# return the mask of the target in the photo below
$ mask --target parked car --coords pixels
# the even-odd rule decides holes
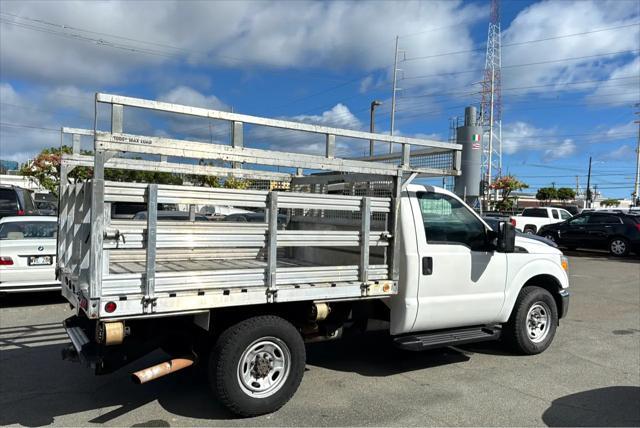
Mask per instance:
[[[554,241],[561,246],[571,249],[579,248],[607,249],[613,256],[625,256],[631,251],[640,252],[640,214],[634,213],[612,212],[602,212],[592,211],[583,213],[564,222],[545,226],[539,230],[538,235]]]
[[[60,288],[60,284],[55,277],[56,236],[57,228],[57,217],[49,216],[14,216],[0,218],[0,292],[46,291]]]
[[[137,213],[146,211],[147,207],[147,203],[129,202],[114,202],[111,206],[111,219],[133,219]],[[158,211],[177,211],[177,204],[158,203]]]
[[[188,221],[190,213],[186,211],[171,211],[159,210],[157,213],[157,217],[159,221]],[[147,211],[142,211],[135,214],[134,220],[147,220]],[[195,221],[208,221],[208,218],[204,214],[195,213]]]
[[[492,230],[497,232],[499,230],[499,226],[501,222],[508,222],[510,217],[502,216],[504,217],[490,216],[482,216],[483,220],[490,226]],[[557,248],[558,246],[554,241],[546,238],[542,236],[539,236],[522,232],[516,229],[516,236],[519,236],[532,239],[537,241],[542,242],[552,247]]]
[[[26,189],[11,185],[0,185],[0,218],[7,216],[12,216],[35,215],[39,214],[30,192]]]
[[[238,214],[253,213],[246,209],[231,206],[227,205],[205,205],[199,209],[200,214],[206,215],[208,218],[215,219],[222,219],[226,216],[234,214]]]
[[[566,210],[561,208],[543,207],[539,207],[535,208],[525,208],[521,214],[516,216],[511,217],[511,222],[515,227],[516,229],[528,234],[536,234],[541,227],[545,225],[562,222],[572,217],[571,213]]]

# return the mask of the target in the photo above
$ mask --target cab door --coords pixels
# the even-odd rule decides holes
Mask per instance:
[[[416,198],[411,198],[411,205],[415,220],[422,219],[423,227],[418,224],[416,230],[419,256],[421,260],[417,301],[418,305],[417,314],[412,331],[418,331],[463,326],[478,325],[496,322],[504,302],[507,271],[507,255],[490,250],[487,244],[487,229],[484,223],[458,199],[451,195],[432,191],[416,192]]]

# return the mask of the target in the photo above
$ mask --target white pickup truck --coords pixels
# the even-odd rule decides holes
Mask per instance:
[[[566,210],[561,208],[543,207],[535,207],[533,208],[525,208],[521,214],[516,216],[511,217],[510,223],[517,229],[525,233],[536,234],[539,229],[545,225],[562,222],[571,218],[573,216]]]
[[[237,415],[254,416],[277,410],[295,394],[305,371],[305,342],[340,339],[345,332],[365,331],[370,320],[386,325],[396,347],[413,351],[501,338],[515,353],[538,354],[549,347],[569,303],[567,261],[560,251],[541,242],[517,236],[509,222],[494,231],[457,196],[443,189],[410,183],[414,177],[458,173],[460,145],[302,124],[97,93],[97,102],[112,104],[112,131],[95,133],[95,158],[75,152],[62,158],[57,272],[65,295],[76,313],[64,323],[71,342],[63,354],[67,359],[84,361],[98,374],[107,374],[159,348],[169,354],[168,360],[132,374],[135,382],[144,383],[197,363],[205,366],[216,398]],[[230,146],[122,133],[123,105],[231,121],[234,132]],[[104,181],[103,170],[112,167],[214,174],[256,179],[276,176],[290,181],[289,191],[241,190]],[[322,134],[326,142],[325,155],[295,154],[243,147],[242,123]],[[222,204],[265,211],[264,222],[157,222],[156,210],[159,203],[194,204]],[[400,144],[398,164],[388,155],[361,160],[335,158],[335,136]],[[225,160],[229,168],[182,163],[115,157],[116,152],[140,153]],[[110,218],[109,204],[120,201],[148,204],[146,220]],[[94,179],[70,185],[65,177],[74,167],[93,164]],[[238,168],[240,162],[298,168],[283,176],[281,171]],[[92,135],[92,131],[65,129],[73,135]],[[300,168],[328,171],[304,176]],[[411,163],[421,156],[419,167]]]

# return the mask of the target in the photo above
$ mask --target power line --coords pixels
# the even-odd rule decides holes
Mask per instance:
[[[16,123],[0,122],[0,127],[8,127],[25,128],[42,130],[51,132],[55,132],[59,133],[61,131],[60,129],[37,126],[32,125],[20,124]]]
[[[605,56],[616,55],[627,53],[631,53],[640,51],[640,49],[630,49],[632,50],[627,50],[591,55],[543,61],[529,63],[506,65],[501,68],[515,68],[561,62],[586,59]],[[483,69],[471,69],[473,70],[468,70],[456,72],[414,76],[406,77],[402,80],[413,80],[431,77],[442,77],[477,72],[485,70]]]
[[[567,34],[558,36],[554,36],[545,38],[505,44],[502,44],[501,47],[506,47],[517,46],[534,43],[564,38],[579,36],[595,33],[631,27],[640,25],[640,23],[635,23],[631,24],[599,29],[577,33]],[[484,51],[486,47],[484,46],[478,48],[465,50],[446,52],[424,56],[407,58],[402,62],[406,62],[434,58],[445,56]]]
[[[540,88],[551,87],[560,87],[592,83],[605,82],[633,79],[640,79],[640,76],[634,75],[630,75],[613,78],[597,79],[563,83],[559,83],[535,85],[524,86],[503,88],[502,91],[509,91]],[[451,92],[443,92],[427,93],[400,97],[403,98],[415,98],[450,95],[461,94],[468,95],[479,94],[479,92],[459,91],[455,91]],[[544,93],[555,92],[565,92],[561,90],[553,90],[549,91],[545,91]],[[475,85],[474,83],[469,85],[465,85],[464,87],[471,87]],[[580,88],[575,88],[576,91],[580,91]],[[627,85],[627,82],[620,85]],[[607,85],[607,87],[612,86],[616,86],[614,85]],[[584,88],[588,90],[592,88]]]

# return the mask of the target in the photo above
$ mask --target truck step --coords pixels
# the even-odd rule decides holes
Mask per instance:
[[[417,351],[442,347],[453,345],[458,345],[493,340],[497,340],[500,336],[501,331],[499,327],[493,326],[478,326],[458,329],[441,330],[416,334],[400,336],[393,339],[395,345],[401,349]]]

